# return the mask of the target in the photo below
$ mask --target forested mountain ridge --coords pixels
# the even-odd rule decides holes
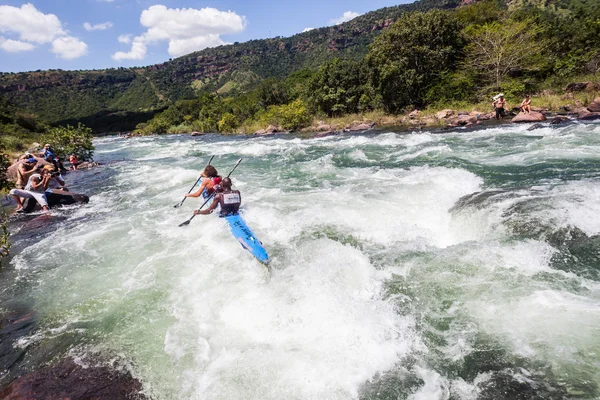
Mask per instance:
[[[184,98],[192,98],[199,92],[205,91],[222,93],[243,91],[265,78],[274,77],[283,78],[295,71],[308,68],[315,69],[325,61],[337,57],[359,60],[367,53],[369,43],[405,12],[419,10],[424,11],[436,8],[447,9],[456,8],[461,0],[421,0],[414,3],[384,8],[363,15],[343,24],[316,29],[286,38],[263,39],[206,49],[177,58],[164,63],[145,67],[82,71],[70,71],[56,70],[0,74],[0,94],[22,109],[34,112],[43,119],[52,123],[73,123],[80,120],[97,130],[112,130],[129,129],[174,101]]]

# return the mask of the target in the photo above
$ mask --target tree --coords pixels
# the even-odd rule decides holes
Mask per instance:
[[[43,142],[51,145],[56,156],[62,159],[66,159],[69,155],[74,154],[81,161],[87,161],[92,160],[94,149],[92,138],[91,129],[80,123],[76,128],[69,125],[65,127],[59,127],[51,128],[48,133],[42,137]]]
[[[223,114],[221,119],[218,124],[218,128],[220,132],[227,133],[233,133],[235,129],[237,126],[237,121],[234,115],[228,112]]]
[[[309,82],[308,89],[308,98],[312,107],[327,114],[329,116],[337,116],[349,113],[356,113],[368,107],[372,98],[372,91],[369,85],[369,71],[364,63],[347,60],[342,60],[336,58],[323,64]]]
[[[436,82],[442,72],[453,68],[464,43],[460,34],[461,24],[453,14],[438,10],[434,10],[426,13],[416,12],[405,14],[373,42],[365,60],[372,69],[372,85],[381,97],[385,109],[389,112],[397,112],[409,105],[419,106],[423,104],[428,88]]]
[[[497,89],[500,89],[502,80],[512,73],[536,70],[539,66],[539,57],[545,47],[544,40],[536,37],[541,29],[529,20],[515,21],[510,19],[502,22],[493,22],[477,27],[472,27],[466,30],[469,43],[466,49],[465,65],[485,75],[490,74]]]

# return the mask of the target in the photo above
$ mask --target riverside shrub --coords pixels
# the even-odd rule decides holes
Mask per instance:
[[[42,136],[42,142],[51,144],[56,156],[62,159],[67,159],[72,154],[76,155],[80,161],[91,161],[93,158],[94,146],[92,142],[92,138],[91,129],[82,124],[78,124],[77,128],[69,125],[65,127],[59,127],[51,128],[48,133]]]

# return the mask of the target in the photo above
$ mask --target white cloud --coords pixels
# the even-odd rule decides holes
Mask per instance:
[[[0,37],[0,49],[1,49],[7,52],[15,52],[28,51],[32,50],[36,47],[30,43],[8,39],[3,38],[5,37]]]
[[[302,33],[310,31],[316,29],[312,27],[309,27],[304,29],[303,28]]]
[[[104,30],[111,28],[113,26],[113,22],[98,23],[100,24],[91,25],[90,23],[86,22],[82,25],[87,31]]]
[[[19,41],[30,42],[41,44],[48,43],[58,37],[66,34],[59,19],[54,14],[44,14],[36,9],[34,5],[28,3],[23,5],[19,8],[5,5],[0,6],[0,32],[7,32],[19,34]]]
[[[117,39],[118,41],[118,42],[122,43],[127,44],[131,42],[131,35],[129,34],[121,34],[123,35],[119,35]]]
[[[67,36],[56,39],[52,42],[52,49],[51,51],[61,58],[68,59],[73,59],[78,58],[86,54],[88,47],[86,43],[74,37],[70,36]]]
[[[139,60],[144,59],[147,52],[147,46],[143,43],[138,41],[134,41],[132,45],[132,49],[128,52],[118,52],[112,55],[112,58],[117,61],[125,60],[129,59],[130,60]]]
[[[246,20],[244,16],[240,16],[231,11],[221,11],[214,8],[204,8],[200,9],[184,8],[169,9],[163,5],[154,5],[143,11],[140,17],[140,24],[149,29],[141,35],[134,38],[131,51],[115,53],[112,58],[116,60],[129,59],[144,59],[147,49],[147,45],[163,41],[169,41],[168,51],[171,56],[179,56],[210,47],[226,44],[221,38],[221,34],[229,34],[242,32],[246,25]]]
[[[350,11],[345,11],[342,16],[338,18],[332,19],[328,22],[331,24],[337,25],[351,20],[361,15],[361,14],[356,12]]]
[[[28,3],[23,5],[19,8],[5,5],[0,6],[0,32],[11,34],[17,36],[19,40],[9,39],[0,36],[0,49],[9,52],[29,51],[34,49],[36,44],[41,44],[52,43],[52,47],[51,52],[64,59],[72,59],[80,57],[87,53],[87,44],[80,40],[72,36],[68,36],[68,32],[64,29],[60,20],[54,14],[45,14],[36,9],[34,5]]]
[[[115,0],[96,0],[99,2],[105,2],[110,3],[114,1]]]

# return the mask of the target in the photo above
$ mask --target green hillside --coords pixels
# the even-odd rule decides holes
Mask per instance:
[[[205,49],[167,62],[142,68],[128,69],[123,68],[87,71],[67,71],[57,70],[16,73],[0,73],[0,94],[20,108],[34,112],[42,118],[56,124],[83,120],[97,132],[107,130],[126,130],[131,129],[155,110],[159,110],[179,99],[193,98],[200,92],[213,92],[233,94],[251,90],[262,79],[270,77],[284,78],[292,72],[308,68],[315,69],[325,61],[338,57],[360,60],[367,54],[369,43],[405,11],[454,8],[459,4],[459,0],[422,0],[414,3],[380,9],[363,15],[341,25],[316,29],[287,38],[279,37]],[[122,125],[114,122],[123,119]],[[128,115],[125,120],[118,115]]]

